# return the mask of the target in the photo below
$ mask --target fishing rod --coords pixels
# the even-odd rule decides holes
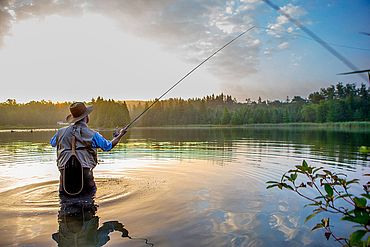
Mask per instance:
[[[169,92],[179,84],[186,78],[202,65],[219,52],[236,40],[254,28],[256,27],[254,26],[251,27],[237,36],[225,44],[200,63],[192,69],[179,80],[167,90],[158,98],[156,98],[154,102],[153,102],[140,114],[136,117],[127,125],[123,128],[126,130],[131,126],[137,121],[138,121],[140,117],[144,115],[150,109],[162,98]]]
[[[324,48],[349,68],[354,71],[358,71],[359,69],[345,57],[332,47],[331,47],[329,43],[328,43],[322,39],[312,31],[302,24],[301,22],[294,18],[286,12],[284,11],[277,5],[270,0],[263,0],[266,4],[284,16],[291,22],[298,27],[304,32],[308,35]],[[362,76],[360,76],[366,80],[367,80],[367,78]]]

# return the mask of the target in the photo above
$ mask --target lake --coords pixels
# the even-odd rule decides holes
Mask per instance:
[[[80,246],[84,243],[89,246],[339,246],[332,240],[326,240],[322,231],[310,231],[321,217],[316,217],[304,224],[305,219],[312,209],[304,206],[307,202],[291,192],[277,189],[266,189],[266,181],[279,179],[283,173],[306,160],[311,165],[322,166],[333,171],[346,173],[349,178],[361,178],[361,183],[365,182],[363,174],[370,173],[370,156],[359,152],[359,146],[370,146],[370,133],[350,132],[228,128],[141,128],[133,128],[116,148],[109,152],[99,152],[99,163],[94,172],[97,188],[95,198],[84,198],[77,208],[61,203],[57,192],[59,175],[56,165],[56,150],[47,144],[55,131],[40,130],[36,131],[0,132],[0,246],[58,246]],[[339,221],[333,218],[334,230],[339,235],[353,230],[349,224],[335,224]],[[107,137],[111,137],[111,132],[100,132]],[[360,188],[354,187],[356,193]]]

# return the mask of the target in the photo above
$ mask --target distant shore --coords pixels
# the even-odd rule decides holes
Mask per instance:
[[[183,125],[161,126],[144,126],[132,127],[138,129],[174,129],[187,128],[191,129],[212,128],[233,128],[238,129],[242,128],[253,129],[282,129],[287,130],[291,129],[300,130],[320,130],[343,131],[351,131],[370,132],[370,121],[353,121],[349,122],[337,122],[315,123],[262,123],[258,124],[236,125]],[[53,125],[55,126],[0,126],[0,132],[21,132],[44,131],[50,131],[59,129],[64,126]],[[110,131],[114,128],[108,128],[92,126],[91,127],[100,131]]]

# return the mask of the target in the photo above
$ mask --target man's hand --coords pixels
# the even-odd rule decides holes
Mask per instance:
[[[121,137],[127,133],[127,129],[125,128],[124,128],[120,130],[119,135]]]
[[[111,140],[112,146],[112,148],[116,146],[120,140],[127,132],[127,128],[123,128],[123,129],[118,130],[120,131],[115,130],[114,137],[112,141]]]
[[[113,137],[115,138],[118,137],[120,138],[127,133],[127,129],[126,128],[120,129],[116,128],[113,133]]]

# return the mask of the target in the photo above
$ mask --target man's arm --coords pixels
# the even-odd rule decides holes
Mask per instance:
[[[57,136],[58,132],[56,132],[53,137],[52,137],[50,141],[50,145],[53,147],[56,147],[57,141]]]
[[[121,129],[118,135],[112,139],[111,144],[112,142],[112,148],[113,148],[118,144],[120,140],[127,132],[127,130],[123,129]]]
[[[115,137],[110,141],[106,140],[100,133],[96,132],[93,138],[93,147],[97,148],[98,147],[100,148],[104,151],[109,151],[118,144],[118,143],[123,136],[127,131],[123,129],[121,129],[121,130],[117,136]]]

